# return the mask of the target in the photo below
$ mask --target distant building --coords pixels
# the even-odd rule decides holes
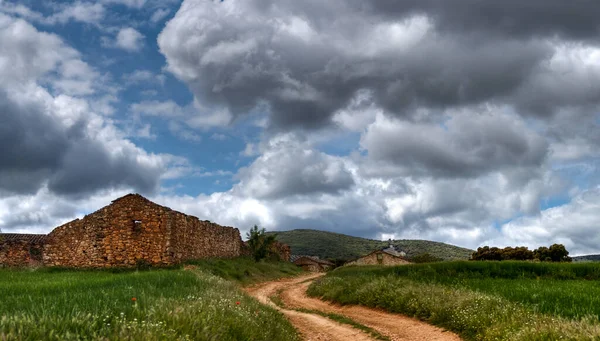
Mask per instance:
[[[333,268],[334,264],[326,260],[321,259],[316,256],[292,255],[289,259],[295,264],[302,267],[304,270],[314,272],[324,272],[329,270]]]
[[[374,251],[370,253],[355,260],[347,262],[345,265],[375,265],[392,266],[397,265],[410,264],[410,262],[405,259],[406,254],[405,252],[396,250],[392,244],[387,248],[383,249]]]

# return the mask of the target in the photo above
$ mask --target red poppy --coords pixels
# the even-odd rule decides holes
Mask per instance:
[[[131,298],[132,301],[135,302],[137,301],[136,297]]]
[[[236,305],[240,305],[240,301],[238,301],[237,300]]]

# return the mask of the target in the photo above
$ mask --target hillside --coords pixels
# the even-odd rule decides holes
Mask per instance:
[[[575,262],[583,262],[596,261],[600,261],[600,254],[595,254],[597,255],[590,255],[578,256],[572,257],[574,263]]]
[[[307,255],[314,255],[328,259],[338,259],[349,260],[369,253],[374,250],[389,246],[389,241],[380,241],[350,236],[342,234],[322,231],[303,229],[297,230],[271,232],[277,234],[277,240],[287,244],[291,247],[292,254]],[[442,258],[446,260],[464,260],[469,258],[474,251],[469,249],[459,247],[443,243],[423,240],[393,240],[392,243],[396,248],[407,253],[407,257],[412,257],[424,253],[428,253],[434,256]]]

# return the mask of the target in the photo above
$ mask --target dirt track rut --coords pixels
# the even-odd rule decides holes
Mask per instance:
[[[457,341],[461,339],[455,334],[406,316],[388,313],[380,310],[357,306],[340,306],[306,296],[306,290],[310,283],[305,281],[318,278],[322,274],[311,274],[300,277],[264,283],[246,289],[249,293],[263,303],[268,304],[278,309],[291,321],[301,334],[304,340],[312,341],[363,340],[375,340],[372,336],[349,325],[339,323],[319,315],[295,311],[294,309],[300,308],[320,311],[326,313],[333,313],[346,316],[359,323],[371,328],[395,341]],[[280,297],[288,309],[279,308],[268,298],[281,292]]]

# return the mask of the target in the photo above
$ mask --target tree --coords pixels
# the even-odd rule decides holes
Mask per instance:
[[[246,235],[248,239],[247,244],[250,249],[252,256],[256,262],[266,258],[269,256],[271,247],[275,242],[276,235],[274,234],[267,235],[265,228],[259,229],[258,225],[254,225]]]
[[[502,249],[495,247],[491,247],[485,246],[477,249],[477,251],[472,254],[471,260],[499,260],[497,261],[506,260],[530,260],[534,259],[534,252],[527,249],[527,247],[507,247]]]
[[[551,261],[550,252],[548,247],[544,247],[542,246],[535,250],[534,251],[534,257],[536,260],[543,261]]]
[[[537,260],[545,262],[570,262],[573,260],[568,255],[569,253],[563,244],[554,244],[548,248],[543,246],[533,251],[530,250],[526,247],[508,247],[501,249],[494,247],[491,248],[487,246],[478,248],[477,251],[472,254],[471,260]]]
[[[568,256],[569,252],[566,249],[564,245],[560,244],[552,244],[548,250],[549,252],[549,256],[552,262],[570,262],[573,260]]]

